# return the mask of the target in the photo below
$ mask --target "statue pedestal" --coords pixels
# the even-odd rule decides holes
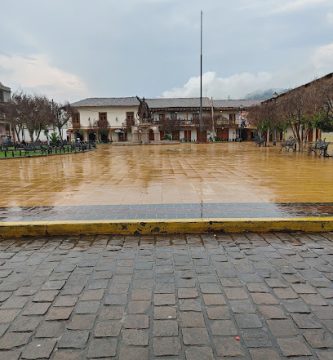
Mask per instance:
[[[149,132],[151,125],[152,124],[147,123],[143,123],[138,126],[139,139],[140,139],[142,144],[149,144]]]

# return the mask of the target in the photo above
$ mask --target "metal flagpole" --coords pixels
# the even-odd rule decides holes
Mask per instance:
[[[202,133],[203,129],[202,108],[202,57],[203,59],[202,51],[203,45],[202,47],[203,39],[203,11],[201,11],[201,21],[200,40],[200,115],[199,119],[200,133]]]

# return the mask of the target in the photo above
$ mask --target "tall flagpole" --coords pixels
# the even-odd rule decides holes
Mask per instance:
[[[202,61],[203,57],[202,53],[203,43],[203,11],[201,11],[201,20],[200,39],[200,116],[199,118],[200,132],[202,132],[203,128],[202,107],[202,66],[203,68]]]

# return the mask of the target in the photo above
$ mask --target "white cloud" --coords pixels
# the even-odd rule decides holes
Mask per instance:
[[[326,20],[327,18],[328,23],[333,25],[333,12],[329,12],[327,15]]]
[[[77,76],[51,65],[47,56],[40,54],[28,56],[13,55],[12,56],[0,54],[0,77],[3,83],[13,88],[16,87],[30,92],[47,95],[58,100],[69,100],[78,98],[87,95],[88,92],[85,83]]]
[[[315,68],[316,69],[331,72],[333,71],[333,43],[332,43],[320,47],[316,49],[312,58],[312,62]]]
[[[286,1],[279,1],[280,4],[274,8],[272,12],[292,12],[301,10],[310,7],[312,7],[325,4],[330,3],[331,0],[295,0],[291,1],[290,0]]]
[[[302,60],[297,68],[290,66],[275,72],[266,72],[252,73],[248,72],[235,74],[228,77],[220,77],[214,72],[206,72],[203,76],[203,95],[205,96],[223,99],[229,96],[232,98],[242,98],[246,95],[253,92],[273,88],[290,88],[298,86],[333,71],[333,42],[310,50],[313,55],[308,57],[308,60]],[[162,97],[198,97],[200,93],[200,76],[192,77],[182,86],[163,92]]]
[[[244,73],[236,74],[229,77],[222,78],[217,76],[216,72],[207,72],[203,74],[203,95],[216,98],[226,98],[229,96],[233,98],[239,98],[254,90],[261,89],[266,89],[269,85],[273,76],[266,72],[256,73],[258,74]],[[196,77],[192,77],[187,81],[183,87],[175,88],[172,89],[163,93],[163,97],[198,97],[200,89],[200,76]]]
[[[257,11],[264,10],[264,12],[272,14],[277,13],[290,13],[307,9],[307,8],[323,6],[324,5],[331,5],[331,0],[271,0],[252,0],[249,4],[248,0],[242,0],[246,2],[239,9],[244,10],[252,9]]]

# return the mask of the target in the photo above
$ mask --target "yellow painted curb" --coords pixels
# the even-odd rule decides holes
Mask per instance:
[[[40,237],[62,235],[92,235],[97,234],[132,235],[169,234],[188,233],[223,232],[233,233],[238,232],[254,232],[287,231],[322,232],[333,231],[333,217],[308,217],[304,218],[233,218],[223,219],[219,218],[207,219],[173,219],[157,220],[153,219],[147,220],[122,220],[78,221],[42,221],[20,222],[0,222],[0,238],[18,238],[28,236]]]

